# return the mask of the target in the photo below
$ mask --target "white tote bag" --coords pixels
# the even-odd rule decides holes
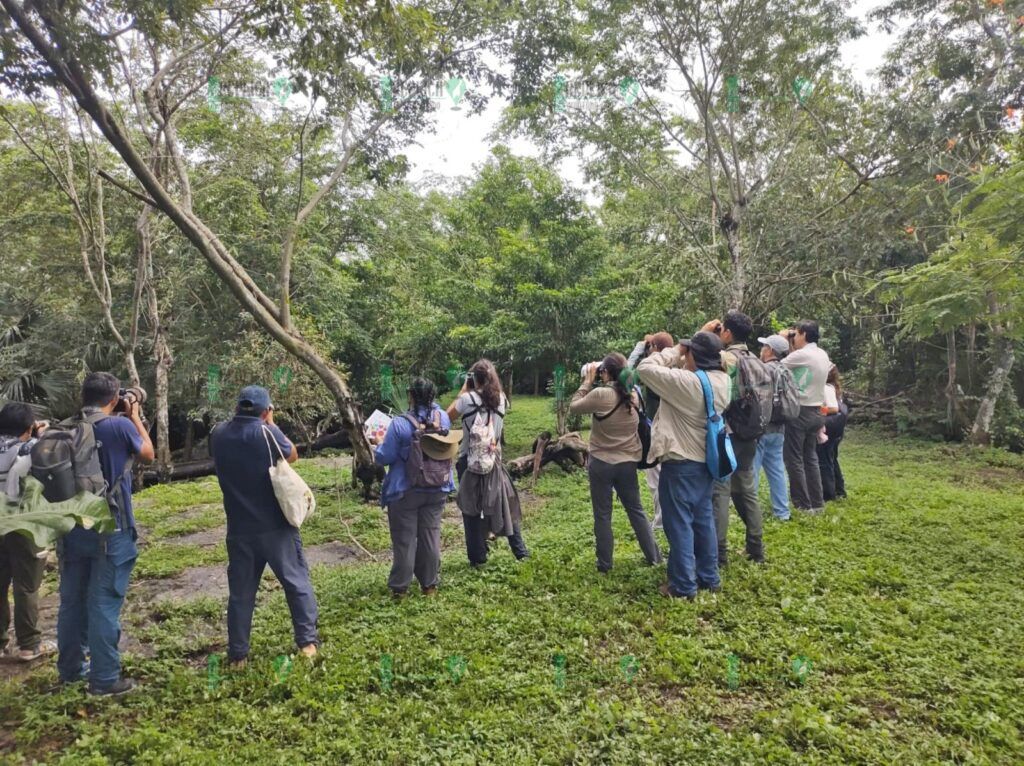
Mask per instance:
[[[263,432],[267,445],[271,463],[269,473],[275,496],[287,521],[297,528],[315,512],[316,503],[314,494],[305,482],[286,460],[276,439],[272,439],[265,426]],[[272,440],[277,448],[279,458],[275,460],[270,444]]]

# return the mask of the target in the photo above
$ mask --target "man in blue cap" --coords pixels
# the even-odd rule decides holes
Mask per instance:
[[[215,427],[210,438],[210,449],[223,496],[227,522],[228,582],[229,586],[228,619],[228,662],[234,668],[244,667],[250,646],[250,637],[257,590],[264,570],[268,564],[283,587],[292,618],[295,640],[302,654],[310,658],[316,655],[319,641],[317,630],[318,608],[298,530],[286,520],[275,496],[268,471],[282,455],[291,464],[298,459],[297,449],[273,422],[273,408],[268,390],[252,385],[241,389],[234,418]]]

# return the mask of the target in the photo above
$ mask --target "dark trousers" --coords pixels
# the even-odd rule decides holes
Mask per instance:
[[[784,447],[784,461],[790,481],[790,491],[793,504],[796,508],[804,510],[821,510],[824,505],[817,449],[817,433],[825,422],[819,407],[801,407],[800,414],[797,418],[786,424]]]
[[[755,468],[758,440],[741,440],[733,436],[732,441],[738,467],[726,481],[715,481],[713,495],[719,566],[727,563],[727,538],[730,498],[735,505],[738,513],[745,526],[745,547],[748,554],[754,560],[763,560],[763,524],[762,511],[758,500]]]
[[[30,539],[19,533],[10,533],[0,537],[0,648],[8,642],[8,633],[11,622],[11,611],[8,594],[13,583],[14,621],[14,630],[18,649],[34,649],[40,644],[41,632],[37,627],[38,611],[38,593],[43,578],[45,561],[36,556],[37,550]]]
[[[818,445],[817,449],[823,494],[823,500],[829,501],[846,496],[845,483],[838,457],[839,446],[842,440],[841,436],[837,438],[831,438],[823,445]]]
[[[118,646],[121,634],[120,617],[131,573],[137,558],[136,536],[134,528],[103,535],[77,526],[59,541],[57,548],[60,567],[59,588],[60,601],[57,624],[58,656],[57,666],[60,679],[67,683],[83,679],[88,668],[90,686],[99,690],[106,689],[120,679],[121,664]],[[85,661],[86,651],[89,655],[89,664]]]
[[[476,516],[462,515],[466,541],[467,553],[470,564],[478,566],[484,564],[487,560],[488,555],[489,521]],[[520,523],[516,520],[513,524],[513,534],[508,536],[508,543],[513,554],[517,559],[521,560],[527,557],[529,553],[522,536]],[[460,482],[468,464],[468,457],[463,455],[456,461],[456,472]]]
[[[404,593],[415,576],[422,589],[438,586],[440,566],[440,544],[441,522],[446,496],[444,492],[421,492],[410,490],[388,506],[388,519],[392,545],[393,561],[388,583],[390,590]]]
[[[612,528],[613,490],[617,495],[626,512],[641,550],[650,565],[662,561],[652,528],[641,503],[636,462],[608,463],[590,455],[588,463],[588,473],[594,519],[597,565],[599,571],[606,572],[612,568],[613,560],[614,541]]]
[[[253,535],[227,537],[229,595],[227,620],[228,624],[228,658],[233,661],[245,658],[249,654],[252,620],[258,588],[265,568],[269,566],[283,587],[291,615],[296,645],[300,647],[319,642],[317,630],[318,608],[298,530],[290,527]]]

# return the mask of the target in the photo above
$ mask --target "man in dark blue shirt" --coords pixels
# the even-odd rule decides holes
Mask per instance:
[[[109,488],[120,486],[120,492],[112,491],[120,510],[115,513],[116,531],[104,535],[77,526],[60,540],[57,547],[60,566],[60,601],[57,626],[59,677],[63,683],[73,683],[88,676],[90,694],[117,695],[132,690],[134,682],[122,677],[118,645],[121,633],[119,620],[131,573],[137,557],[135,522],[131,502],[131,466],[135,459],[148,463],[154,459],[154,450],[137,401],[127,404],[127,412],[115,414],[120,398],[120,381],[105,371],[86,375],[82,388],[82,417],[92,419],[103,477]],[[84,658],[87,649],[90,656],[89,662]]]
[[[317,631],[318,608],[298,530],[285,519],[274,493],[268,470],[282,457],[292,464],[299,458],[295,447],[273,422],[273,410],[268,390],[259,386],[247,386],[240,393],[235,418],[215,427],[210,437],[211,453],[222,492],[227,521],[228,582],[229,586],[228,617],[228,662],[235,667],[244,666],[249,651],[252,620],[258,586],[267,564],[283,586],[292,618],[295,640],[302,654],[308,657],[316,656],[319,641]]]

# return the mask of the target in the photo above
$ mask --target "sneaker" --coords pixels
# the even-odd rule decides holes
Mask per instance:
[[[437,586],[430,586],[422,589],[423,596],[428,597],[434,597],[437,593]]]
[[[681,594],[676,591],[667,583],[662,583],[658,589],[659,593],[664,597],[685,599],[692,602],[695,598],[695,595],[689,595]]]
[[[391,596],[393,600],[398,601],[403,600],[407,595],[407,591],[403,590],[391,589]]]
[[[698,585],[698,590],[707,592],[713,594],[717,594],[721,592],[722,588],[720,584],[719,585],[711,586]]]
[[[135,682],[127,678],[121,678],[109,686],[99,690],[90,683],[87,691],[90,696],[120,696],[130,692],[137,687]]]
[[[817,508],[813,508],[806,510],[806,514],[814,516],[823,514],[825,509],[821,507]]]
[[[55,653],[57,649],[56,643],[50,640],[45,640],[40,642],[37,646],[31,649],[21,649],[14,653],[14,657],[21,662],[31,662],[41,657]]]
[[[226,667],[229,672],[239,672],[244,671],[247,667],[247,658],[244,657],[236,660],[227,659]]]
[[[300,654],[304,657],[308,659],[312,659],[316,657],[318,653],[318,648],[316,644],[312,643],[300,648]]]

